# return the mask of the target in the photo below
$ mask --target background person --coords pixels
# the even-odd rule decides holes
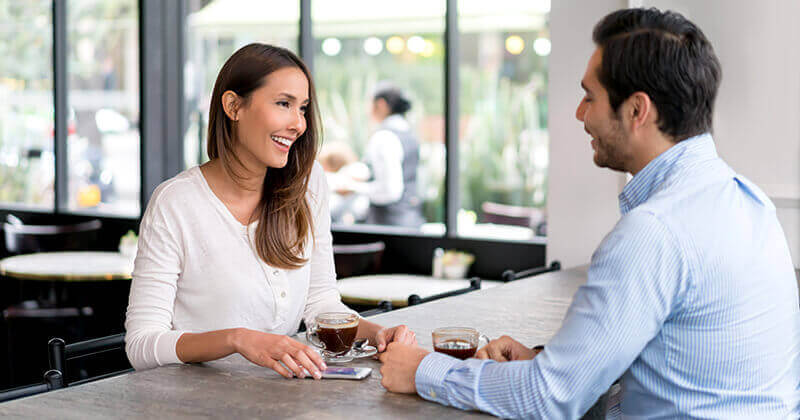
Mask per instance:
[[[412,106],[405,94],[395,87],[385,84],[378,87],[373,97],[370,117],[380,125],[368,141],[363,160],[371,170],[371,179],[367,182],[357,182],[350,185],[349,190],[364,194],[371,200],[366,223],[418,228],[425,222],[422,212],[422,203],[417,191],[417,170],[419,163],[419,141],[404,116]]]

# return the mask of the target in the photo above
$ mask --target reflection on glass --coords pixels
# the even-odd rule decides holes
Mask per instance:
[[[135,217],[139,215],[140,170],[139,157],[139,57],[138,4],[137,0],[70,0],[67,7],[68,47],[68,101],[75,130],[70,130],[67,141],[69,182],[68,187],[68,208],[73,211],[88,211]]]
[[[51,0],[28,1],[0,0],[0,83],[0,202],[28,207],[52,209],[54,200],[54,171],[53,136],[54,124],[52,82],[52,23]],[[70,119],[70,130],[74,130],[74,120]]]
[[[460,0],[458,4],[460,39],[460,136],[459,140],[460,188],[459,235],[471,237],[526,240],[545,233],[544,215],[548,158],[547,105],[547,57],[550,52],[548,21],[550,0]]]
[[[410,0],[391,8],[392,3],[364,0],[312,1],[312,32],[315,36],[314,72],[324,130],[324,137],[320,160],[328,172],[332,191],[331,206],[335,224],[369,223],[420,230],[424,233],[441,233],[444,208],[443,182],[445,169],[443,83],[445,2],[434,0]],[[398,94],[386,98],[375,94],[388,87]],[[398,95],[410,108],[396,108]]]
[[[184,163],[187,168],[208,161],[205,145],[209,105],[215,79],[224,62],[239,48],[253,42],[260,42],[284,47],[297,53],[297,41],[299,34],[299,2],[278,0],[186,0],[188,15],[188,32],[186,44],[186,64],[184,70],[185,101],[188,118],[187,129],[184,138]]]

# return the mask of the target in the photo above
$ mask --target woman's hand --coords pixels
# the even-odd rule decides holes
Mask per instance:
[[[234,341],[234,346],[237,352],[253,363],[273,370],[287,378],[291,378],[293,373],[299,378],[303,378],[307,375],[304,369],[316,379],[321,379],[321,373],[326,367],[322,357],[312,348],[284,335],[271,334],[247,329],[241,329]]]
[[[417,346],[416,334],[405,325],[398,325],[398,326],[382,328],[376,333],[375,338],[378,352],[383,352],[388,344],[394,342],[413,346]]]

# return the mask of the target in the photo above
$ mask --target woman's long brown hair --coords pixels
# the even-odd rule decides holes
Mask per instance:
[[[252,43],[241,48],[228,59],[218,74],[211,99],[209,119],[207,152],[210,159],[220,159],[226,172],[237,183],[243,178],[236,169],[243,168],[242,162],[234,152],[234,146],[237,142],[235,122],[231,120],[223,110],[222,95],[229,90],[236,93],[246,105],[252,92],[263,85],[268,75],[282,68],[293,67],[300,69],[306,76],[309,87],[309,103],[305,114],[306,130],[291,146],[286,166],[282,168],[268,168],[264,181],[261,200],[250,220],[258,220],[255,236],[256,250],[261,259],[271,266],[286,269],[297,269],[307,262],[303,255],[309,235],[313,230],[313,218],[305,195],[317,150],[319,124],[315,90],[309,70],[295,54],[286,49],[266,44]]]

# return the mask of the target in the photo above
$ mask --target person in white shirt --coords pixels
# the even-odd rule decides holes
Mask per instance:
[[[368,141],[363,160],[370,167],[371,179],[355,183],[350,187],[353,191],[366,195],[371,202],[365,223],[419,228],[425,221],[422,211],[422,204],[417,189],[417,170],[419,163],[419,143],[404,115],[410,110],[411,104],[404,93],[397,88],[388,84],[382,84],[376,90],[373,96],[371,115],[372,119],[379,123],[379,127]]]
[[[212,95],[208,133],[208,163],[189,169],[165,182],[154,191],[140,225],[139,248],[135,263],[126,320],[126,349],[130,363],[138,370],[174,363],[204,362],[239,353],[253,363],[272,369],[286,377],[306,377],[306,371],[318,380],[326,366],[317,351],[287,336],[296,333],[302,320],[311,321],[321,312],[353,312],[342,303],[335,282],[327,187],[321,167],[314,163],[319,135],[318,113],[311,74],[300,59],[287,49],[263,44],[249,44],[232,55],[219,72]],[[416,343],[415,334],[403,325],[386,328],[362,319],[359,323],[358,337],[367,338],[383,351],[389,342]]]

